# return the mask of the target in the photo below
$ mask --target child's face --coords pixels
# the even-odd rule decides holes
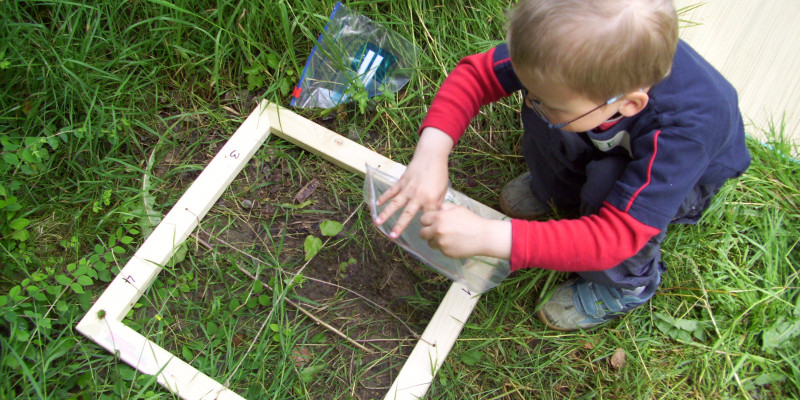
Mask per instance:
[[[553,125],[568,123],[560,129],[575,132],[584,132],[595,128],[615,115],[619,110],[619,99],[609,104],[601,104],[577,93],[565,86],[541,81],[524,72],[517,71],[520,81],[528,90],[528,96],[525,100],[526,106],[534,108],[546,121]]]

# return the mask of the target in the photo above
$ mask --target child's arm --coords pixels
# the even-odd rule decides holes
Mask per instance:
[[[441,206],[447,186],[447,158],[451,150],[481,106],[498,100],[521,88],[518,80],[515,75],[508,73],[511,68],[506,45],[501,45],[486,52],[465,57],[448,76],[437,93],[420,129],[422,136],[408,168],[397,184],[378,199],[378,205],[391,201],[375,222],[379,225],[395,212],[405,207],[402,215],[391,231],[390,236],[397,237],[406,227],[414,215],[420,210],[427,211],[436,210]]]

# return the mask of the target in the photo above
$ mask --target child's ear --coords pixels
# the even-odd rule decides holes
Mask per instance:
[[[643,90],[631,92],[624,96],[620,99],[621,103],[619,110],[619,113],[626,117],[629,117],[637,114],[647,106],[649,99],[647,92]]]

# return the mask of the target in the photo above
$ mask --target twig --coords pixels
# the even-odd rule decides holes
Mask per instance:
[[[636,343],[636,339],[631,329],[627,319],[626,319],[625,323],[628,331],[631,336],[632,342],[642,365],[647,375],[649,380],[652,381],[652,377],[650,374],[646,364]]]

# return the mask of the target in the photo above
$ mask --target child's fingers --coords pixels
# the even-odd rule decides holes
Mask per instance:
[[[376,203],[379,206],[383,205],[385,202],[399,194],[402,188],[402,186],[396,183],[382,194],[377,200]]]
[[[379,225],[382,224],[398,210],[404,207],[408,201],[406,197],[400,196],[394,196],[391,200],[382,211],[374,222]]]
[[[409,224],[420,208],[419,204],[413,201],[412,201],[407,204],[405,208],[399,217],[391,232],[390,233],[390,237],[395,240],[405,229]]]

